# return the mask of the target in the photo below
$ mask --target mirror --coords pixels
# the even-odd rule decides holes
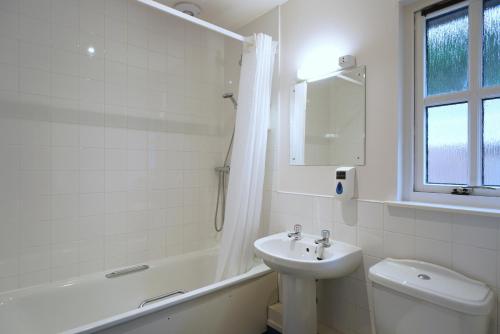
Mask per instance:
[[[320,79],[299,82],[292,87],[290,106],[290,165],[363,165],[365,158],[365,85],[366,75],[364,66],[342,70]]]

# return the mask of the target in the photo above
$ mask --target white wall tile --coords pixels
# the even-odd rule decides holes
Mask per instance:
[[[106,52],[105,56],[107,60],[108,59],[126,64],[127,62],[127,44],[125,43],[118,42],[112,41],[110,41],[106,43]]]
[[[349,201],[333,200],[334,210],[334,222],[338,223],[342,223],[348,225],[353,226],[357,225],[357,201]]]
[[[111,149],[105,151],[105,166],[106,170],[127,170],[128,156],[128,152],[125,150]]]
[[[22,248],[23,247],[27,248],[41,246],[46,246],[50,245],[51,241],[51,226],[49,221],[43,221],[39,222],[27,222],[21,225],[20,230]]]
[[[52,18],[57,25],[72,26],[78,25],[79,21],[79,9],[78,0],[52,0]]]
[[[80,151],[80,170],[104,170],[105,166],[105,150],[98,148],[82,148]]]
[[[148,157],[147,151],[143,150],[130,150],[128,151],[127,162],[127,166],[129,170],[146,170],[148,167],[148,161],[147,157]]]
[[[19,79],[18,78],[18,70],[15,66],[8,64],[0,64],[0,90],[3,91],[8,91],[15,92],[17,91]]]
[[[146,49],[134,46],[129,44],[127,50],[127,55],[128,55],[127,59],[128,63],[132,66],[138,67],[146,69],[148,68],[148,52]]]
[[[45,246],[41,247],[36,247],[28,248],[24,249],[20,255],[19,270],[20,274],[35,272],[47,269],[50,267],[50,249]]]
[[[440,241],[432,239],[422,238],[417,237],[416,240],[415,254],[416,258],[420,260],[429,262],[447,267],[451,267],[452,255],[452,245],[450,242]]]
[[[358,201],[358,226],[363,227],[374,229],[383,229],[383,217],[384,207],[382,203],[378,202],[362,201]]]
[[[119,62],[108,60],[107,60],[105,64],[105,71],[106,81],[110,83],[121,84],[125,83],[127,79],[127,66],[124,64]]]
[[[96,33],[88,30],[92,29],[83,29],[80,26],[79,33],[79,37],[80,43],[79,52],[83,55],[89,55],[88,50],[89,47],[93,47],[95,51],[92,57],[98,57],[102,58],[105,54],[105,41],[104,34],[100,32]]]
[[[22,67],[46,71],[51,71],[51,49],[46,46],[32,43],[20,42],[19,45],[19,63]]]
[[[277,194],[277,202],[276,209],[278,212],[282,212],[312,219],[313,215],[313,200],[310,196],[282,193]]]
[[[0,3],[0,13],[4,13],[4,12],[12,15],[13,14],[18,14],[19,10],[19,2],[16,0],[5,0]]]
[[[385,205],[384,210],[384,230],[388,231],[413,235],[415,234],[415,219],[416,213],[414,209],[396,207]]]
[[[17,276],[12,276],[0,278],[0,290],[3,291],[15,290],[16,289],[19,287],[18,282],[18,276],[16,275]]]
[[[97,171],[83,171],[83,170],[79,172],[80,178],[80,182],[79,189],[80,193],[101,193],[105,191],[105,173],[103,170]]]
[[[385,231],[384,234],[384,257],[404,258],[408,258],[410,259],[415,257],[415,237],[409,235],[397,233],[389,232]]]
[[[64,281],[74,277],[78,276],[78,271],[79,267],[78,264],[74,263],[72,264],[56,267],[52,267],[51,270],[51,280],[54,281]]]
[[[209,217],[213,214],[216,180],[212,169],[221,163],[226,137],[219,126],[226,117],[221,111],[225,101],[219,98],[224,84],[223,37],[209,33],[210,40],[221,47],[216,57],[201,57],[201,51],[186,61],[184,26],[178,28],[169,17],[159,16],[154,22],[145,8],[126,1],[30,0],[0,0],[0,106],[7,116],[17,114],[19,119],[3,118],[0,126],[0,170],[0,206],[5,224],[0,224],[0,291],[82,275],[113,266],[131,264],[136,260],[162,257],[190,250],[182,241],[172,239],[167,253],[165,231],[149,234],[150,229],[163,229],[167,224],[178,229],[170,231],[181,235],[185,224],[203,233],[192,233],[199,248],[213,247],[215,238]],[[185,95],[189,75],[201,78],[203,58],[214,79],[208,83],[192,85],[191,94]],[[319,222],[331,221],[327,207],[319,205],[316,212]],[[314,223],[312,200],[304,215]],[[192,61],[197,73],[184,71],[184,66]],[[18,203],[3,201],[7,191]],[[203,129],[216,135],[187,133]],[[195,121],[193,130],[183,125]],[[151,240],[151,247],[145,247],[143,240]],[[96,50],[92,57],[88,52],[89,46]],[[176,77],[168,76],[167,69]]]
[[[80,216],[84,217],[85,216],[92,216],[97,215],[104,214],[105,210],[105,197],[104,193],[95,193],[93,194],[81,194],[80,199],[79,206]]]
[[[51,0],[19,0],[19,14],[46,21],[50,20],[51,16]]]
[[[17,38],[19,34],[18,32],[19,30],[18,28],[19,16],[8,11],[0,11],[0,28],[1,34],[7,37],[13,38]],[[2,2],[3,5],[6,2]]]
[[[356,226],[352,226],[340,223],[335,223],[334,225],[334,229],[332,234],[332,238],[344,242],[349,243],[353,245],[357,245],[357,234],[358,232]],[[318,232],[315,232],[315,234],[319,234],[319,230]]]
[[[58,220],[52,221],[52,244],[57,244],[78,241],[78,223],[77,218],[66,218]]]
[[[447,241],[451,241],[452,231],[452,215],[448,213],[444,212],[432,211],[416,210],[416,224],[415,228],[417,236],[439,240]]]
[[[452,234],[454,242],[466,244],[478,247],[482,247],[497,250],[499,220],[498,219],[486,217],[469,215],[461,215],[457,214],[453,216],[453,225]]]
[[[80,72],[80,65],[79,63],[80,55],[75,52],[72,52],[53,48],[52,51],[52,71],[59,74],[78,76]]]
[[[65,244],[60,244],[52,246],[52,267],[58,267],[73,264],[78,262],[78,243],[67,243]]]
[[[50,45],[51,37],[51,26],[49,21],[35,18],[24,15],[20,15],[19,18],[19,35],[18,35],[20,39],[26,42],[31,42],[46,45]]]
[[[52,32],[53,46],[58,49],[67,51],[75,53],[79,52],[80,34],[78,24],[74,25],[63,25],[63,29],[60,24],[55,21],[52,27]],[[79,70],[79,67],[77,67],[78,72],[71,74],[78,74]]]
[[[52,219],[58,219],[73,218],[78,215],[78,199],[76,194],[64,194],[60,195],[53,195],[51,198],[51,207]]]
[[[496,288],[496,277],[497,253],[496,251],[470,246],[458,244],[453,244],[453,252],[452,256],[453,258],[452,263],[453,269],[468,276],[482,281],[494,288]]]
[[[71,124],[53,123],[51,129],[51,144],[54,146],[58,146],[77,147],[79,143],[78,126],[79,125]]]
[[[105,131],[104,127],[96,126],[80,126],[80,147],[84,147],[103,148],[105,140]]]
[[[51,91],[50,80],[51,76],[49,72],[41,70],[20,68],[19,71],[19,88],[20,92],[28,94],[32,94],[43,95],[48,96]],[[9,73],[6,74],[9,75]]]
[[[384,236],[382,230],[376,230],[359,227],[358,230],[358,246],[362,248],[364,253],[376,257],[384,257]]]
[[[19,286],[20,288],[44,284],[50,282],[51,278],[51,272],[48,268],[47,270],[32,272],[24,274],[19,275]]]
[[[138,25],[133,24],[129,24],[127,27],[127,33],[128,43],[136,47],[144,48],[145,50],[148,46],[148,32],[145,28]]]

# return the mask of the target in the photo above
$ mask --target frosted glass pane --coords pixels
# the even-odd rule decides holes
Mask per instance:
[[[427,20],[426,43],[426,65],[427,95],[432,95],[460,91],[467,89],[468,85],[468,9],[464,8],[438,17]]]
[[[432,107],[427,108],[427,136],[426,140],[427,158],[427,175],[426,182],[432,184],[468,184],[468,108],[467,103],[456,104]]]
[[[483,180],[483,184],[500,186],[500,133],[499,129],[500,121],[500,98],[483,101]]]
[[[483,86],[489,86],[500,85],[500,0],[484,0],[484,6],[483,55]]]

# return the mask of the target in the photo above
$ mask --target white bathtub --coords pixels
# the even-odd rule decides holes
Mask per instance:
[[[190,253],[158,261],[148,262],[150,269],[113,278],[105,278],[104,273],[95,274],[69,281],[22,289],[0,294],[0,334],[85,333],[182,333],[191,334],[202,333],[262,333],[266,320],[266,306],[274,302],[276,293],[276,276],[263,264],[258,264],[248,272],[242,275],[213,284],[217,257],[217,249],[207,251]],[[186,292],[147,305],[139,309],[138,306],[146,299],[180,289]]]

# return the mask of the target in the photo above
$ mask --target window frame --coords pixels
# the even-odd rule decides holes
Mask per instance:
[[[482,154],[482,130],[483,100],[500,97],[500,86],[482,87],[483,75],[482,71],[483,53],[483,0],[467,0],[429,14],[425,17],[421,15],[421,8],[413,12],[413,73],[413,120],[412,128],[413,140],[411,154],[413,178],[409,196],[411,200],[432,198],[439,201],[440,197],[447,202],[455,202],[454,198],[463,196],[450,195],[453,189],[465,185],[429,184],[425,183],[426,169],[426,141],[426,120],[427,108],[438,106],[468,102],[468,153],[469,159],[468,186],[482,186],[483,159]],[[468,88],[462,91],[429,96],[425,96],[426,78],[425,60],[426,56],[426,20],[455,11],[468,6],[469,37],[468,54]],[[500,186],[494,190],[484,189],[474,189],[473,195],[465,196],[471,200],[465,202],[482,204],[490,201],[487,197],[500,197]]]

